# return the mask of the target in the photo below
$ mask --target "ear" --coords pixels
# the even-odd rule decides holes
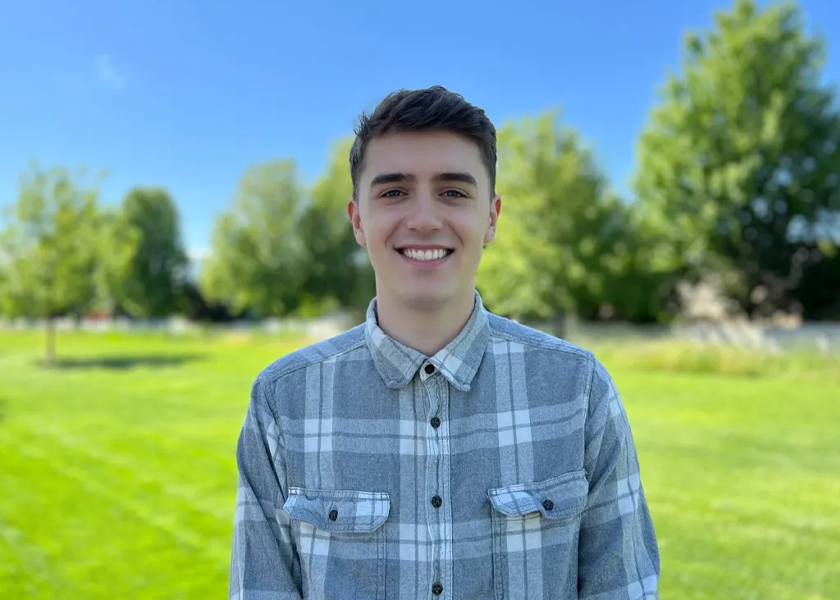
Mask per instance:
[[[348,203],[348,215],[352,225],[357,243],[362,247],[366,247],[366,237],[363,230],[360,213],[359,202],[355,198],[351,198]]]
[[[501,198],[497,193],[491,202],[489,215],[488,226],[484,236],[484,243],[486,244],[491,242],[495,239],[497,223],[501,210],[501,205],[502,203]]]

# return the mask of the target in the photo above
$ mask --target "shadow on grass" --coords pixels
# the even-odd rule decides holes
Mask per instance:
[[[4,398],[0,398],[0,423],[2,423],[6,415],[6,401]]]
[[[42,361],[38,361],[38,366],[48,368],[63,370],[86,369],[99,369],[126,370],[138,367],[150,367],[157,368],[181,366],[188,363],[205,360],[207,356],[199,354],[174,354],[172,355],[142,355],[68,358],[60,358],[51,364]]]

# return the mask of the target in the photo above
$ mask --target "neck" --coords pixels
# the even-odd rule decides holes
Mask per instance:
[[[427,356],[433,356],[456,338],[469,320],[474,308],[475,300],[474,292],[453,301],[437,310],[425,311],[401,305],[386,295],[378,295],[377,304],[377,318],[379,327],[390,337],[405,345],[418,351]]]

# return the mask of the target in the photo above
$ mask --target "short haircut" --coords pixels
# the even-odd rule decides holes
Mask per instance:
[[[495,193],[497,150],[496,129],[483,110],[469,103],[460,95],[452,92],[441,86],[434,86],[416,90],[399,90],[388,95],[379,103],[371,115],[362,114],[359,120],[349,158],[351,177],[353,185],[353,198],[358,198],[359,177],[364,167],[365,151],[369,141],[390,132],[421,132],[444,131],[461,135],[475,143],[479,150],[482,161],[489,175],[491,198]]]

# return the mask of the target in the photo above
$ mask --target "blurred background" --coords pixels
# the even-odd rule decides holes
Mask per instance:
[[[488,309],[591,348],[611,371],[627,404],[662,553],[662,597],[711,600],[827,600],[840,598],[840,52],[840,6],[832,0],[791,2],[540,1],[400,4],[381,2],[130,2],[30,0],[0,7],[0,255],[0,599],[198,599],[226,597],[236,482],[234,449],[254,376],[280,355],[356,325],[375,292],[370,264],[353,239],[345,208],[352,189],[347,159],[356,117],[392,90],[442,84],[485,109],[499,130],[498,189],[504,200],[497,241],[486,249],[477,284]]]

